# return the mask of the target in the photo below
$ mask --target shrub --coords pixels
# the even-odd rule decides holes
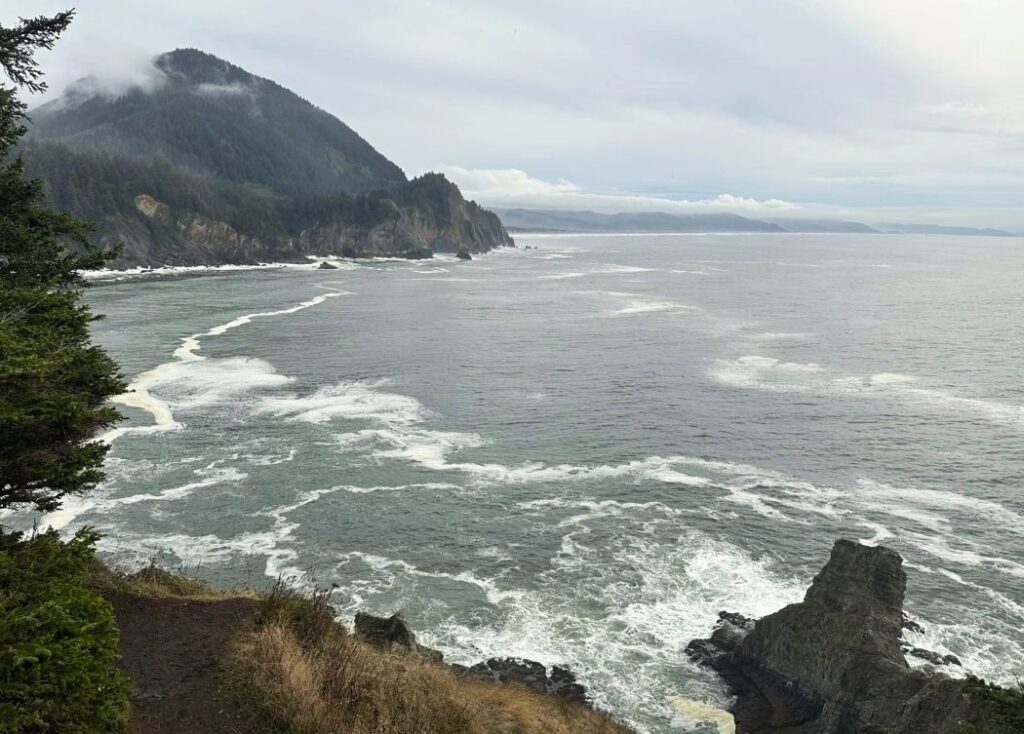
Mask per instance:
[[[984,717],[984,723],[969,725],[963,729],[964,734],[1019,734],[1024,731],[1024,687],[1019,680],[1015,688],[1004,688],[973,677],[964,684],[964,693],[976,703],[980,704]]]
[[[19,534],[0,535],[0,734],[33,734],[52,731],[64,734],[98,734],[122,730],[128,716],[129,684],[118,670],[117,630],[110,605],[88,587],[87,575],[93,560],[94,532],[83,530],[65,544],[53,531],[26,539]]]

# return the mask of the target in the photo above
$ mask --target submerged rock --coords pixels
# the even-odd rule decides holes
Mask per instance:
[[[909,669],[899,643],[904,626],[903,601],[906,583],[901,557],[894,550],[838,540],[828,562],[814,580],[803,600],[755,622],[723,612],[710,639],[692,641],[686,650],[696,661],[714,668],[730,685],[737,697],[732,709],[738,732],[805,734],[856,734],[873,731],[891,734],[952,734],[965,725],[982,720],[985,714],[963,694],[963,683],[935,672]]]
[[[456,254],[456,257],[461,260],[471,260],[473,259],[469,252],[464,249],[459,249]]]
[[[337,266],[326,261],[321,261],[318,266],[319,269],[332,270],[338,269]]]

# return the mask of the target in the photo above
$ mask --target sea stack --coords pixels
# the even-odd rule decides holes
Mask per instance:
[[[956,734],[965,726],[987,720],[986,710],[964,693],[964,683],[937,672],[911,669],[904,658],[900,640],[904,624],[903,603],[906,581],[900,554],[886,547],[869,547],[846,539],[835,542],[829,561],[813,581],[803,600],[756,621],[723,612],[711,639],[692,641],[686,650],[694,659],[717,670],[737,696],[732,709],[738,732],[802,734]]]

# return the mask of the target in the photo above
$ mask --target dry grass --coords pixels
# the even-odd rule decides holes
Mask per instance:
[[[123,594],[153,599],[166,598],[185,598],[201,600],[212,600],[243,597],[255,598],[256,594],[250,590],[234,589],[220,589],[213,587],[202,581],[180,573],[171,572],[151,564],[131,573],[115,570],[97,561],[90,572],[90,585],[102,594]]]
[[[227,687],[261,719],[272,721],[276,729],[296,734],[628,734],[628,730],[599,713],[573,703],[515,686],[503,686],[462,678],[443,665],[428,663],[410,654],[386,652],[362,642],[332,620],[325,625],[325,611],[330,612],[325,595],[308,602],[288,592],[282,601],[275,591],[265,605],[261,626],[239,640],[227,664]]]

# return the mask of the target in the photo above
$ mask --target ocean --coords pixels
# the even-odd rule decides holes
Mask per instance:
[[[799,599],[839,536],[890,546],[903,554],[908,575],[907,611],[926,631],[906,634],[911,644],[960,657],[967,672],[1006,683],[1024,669],[1024,239],[925,236],[756,234],[740,235],[517,236],[519,248],[462,260],[337,262],[337,270],[283,267],[108,275],[94,280],[86,298],[106,318],[95,325],[95,340],[110,350],[136,388],[121,407],[129,419],[112,431],[107,483],[43,520],[68,532],[87,524],[102,530],[104,557],[131,566],[155,560],[221,584],[265,585],[280,575],[302,585],[330,587],[340,616],[401,610],[421,640],[460,664],[509,655],[571,666],[601,706],[648,734],[690,729],[667,701],[675,695],[723,706],[729,697],[714,675],[693,665],[682,652],[689,639],[707,636],[720,609],[761,616]]]

